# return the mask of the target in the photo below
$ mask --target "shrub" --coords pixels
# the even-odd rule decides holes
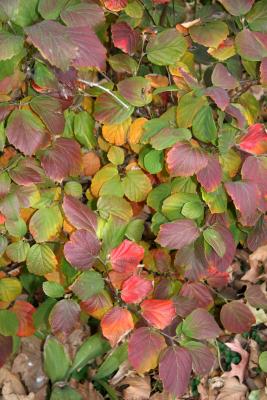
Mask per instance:
[[[0,0],[1,27],[0,38],[1,79],[0,138],[1,157],[0,192],[1,251],[0,290],[0,364],[4,363],[12,351],[12,338],[36,335],[44,339],[44,368],[52,383],[65,381],[65,388],[55,387],[50,398],[81,398],[68,384],[70,378],[100,355],[105,358],[92,380],[107,389],[107,380],[127,358],[137,372],[142,374],[158,368],[164,390],[176,396],[182,395],[188,387],[192,372],[199,376],[212,370],[217,338],[223,329],[231,333],[248,332],[256,319],[246,303],[258,307],[262,293],[258,286],[250,286],[244,298],[226,299],[219,291],[228,285],[229,271],[237,246],[246,247],[253,251],[267,240],[266,220],[267,166],[267,137],[264,125],[263,89],[267,84],[267,0],[174,1],[104,0],[102,4],[86,1],[18,0],[12,3]],[[69,334],[80,324],[90,324],[92,332],[71,359],[64,344]]]

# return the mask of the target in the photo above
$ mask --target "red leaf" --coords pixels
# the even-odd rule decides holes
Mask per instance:
[[[228,93],[223,88],[219,87],[210,87],[205,90],[206,97],[207,96],[209,96],[214,102],[217,106],[219,108],[223,111],[227,108],[229,107],[230,99]]]
[[[244,162],[242,167],[241,174],[243,179],[256,183],[261,192],[260,203],[258,208],[263,212],[267,212],[267,158],[263,156],[263,157],[248,156]]]
[[[129,303],[140,303],[153,289],[153,285],[151,281],[135,275],[124,281],[122,288],[121,297],[124,302]]]
[[[206,153],[199,147],[193,146],[188,142],[179,142],[175,145],[174,145],[167,155],[167,165],[171,175],[174,176],[191,176],[207,166],[208,160]]]
[[[64,195],[63,208],[65,215],[70,223],[77,229],[85,229],[90,231],[95,232],[97,227],[97,217],[95,213],[87,206],[82,203],[77,199],[69,195]]]
[[[172,249],[180,249],[185,246],[191,243],[197,239],[200,233],[195,221],[188,219],[182,219],[170,223],[166,223],[161,225],[160,230],[157,237],[155,241],[161,245],[161,246],[166,247]]]
[[[6,132],[9,142],[26,155],[32,155],[39,149],[45,146],[48,142],[49,138],[41,121],[31,111],[27,110],[14,110],[10,116],[7,125]]]
[[[222,178],[222,169],[217,156],[213,155],[209,155],[208,159],[208,163],[206,167],[200,170],[197,174],[197,179],[207,192],[212,192],[217,189],[221,182]]]
[[[204,344],[200,342],[194,341],[188,341],[185,343],[183,343],[183,345],[189,352],[192,358],[192,362],[193,370],[195,373],[199,375],[203,375],[208,374],[211,370],[215,362],[215,357],[208,347]]]
[[[208,285],[209,285],[214,288],[222,288],[226,286],[229,282],[229,273],[227,272],[223,272],[219,271],[216,267],[212,266],[210,268],[209,266],[207,277],[206,277]]]
[[[188,297],[184,296],[179,294],[180,295],[173,297],[174,305],[175,303],[176,312],[179,316],[183,317],[183,318],[190,314],[194,309],[198,307],[197,301],[193,298]]]
[[[107,9],[113,11],[120,11],[124,9],[127,6],[128,0],[104,0],[104,4]]]
[[[119,307],[114,307],[109,311],[105,314],[101,321],[101,327],[103,334],[110,342],[113,347],[134,328],[134,324],[132,316],[130,312],[126,309]]]
[[[110,259],[111,265],[113,270],[120,273],[133,272],[144,257],[144,248],[135,243],[128,240],[124,240],[120,245],[113,249],[110,255]]]
[[[252,216],[256,213],[257,208],[259,204],[260,197],[260,193],[257,184],[253,182],[247,181],[237,181],[233,182],[229,182],[225,183],[225,187],[229,195],[232,199],[236,208],[240,211],[241,214],[244,219],[248,218]]]
[[[35,329],[33,321],[33,313],[35,312],[35,308],[28,302],[24,301],[16,301],[14,305],[11,310],[15,313],[19,321],[19,327],[17,332],[17,336],[25,337],[27,336],[31,336],[35,333]]]
[[[60,334],[62,333],[68,335],[74,330],[75,326],[79,319],[80,313],[80,308],[78,304],[74,301],[69,299],[63,299],[56,303],[51,312],[49,316],[49,320],[51,327],[52,332],[55,334]]]
[[[76,44],[72,42],[68,28],[59,23],[55,21],[45,20],[32,26],[25,28],[25,31],[28,36],[28,39],[32,42],[34,46],[38,48],[43,57],[49,61],[53,65],[61,69],[66,71],[69,67],[71,65],[71,61],[76,58],[77,52]]]
[[[180,396],[187,390],[190,378],[192,366],[192,359],[189,351],[183,348],[177,346],[173,346],[167,348],[160,360],[159,369],[159,373],[161,381],[162,379],[164,389],[170,393],[175,396]]]
[[[252,325],[256,323],[255,317],[250,310],[246,305],[237,301],[233,301],[226,304],[222,307],[220,314],[220,318],[223,325],[226,330],[232,333],[241,333],[246,332],[250,330]]]
[[[80,146],[75,140],[64,138],[57,138],[52,146],[45,150],[41,158],[41,164],[45,171],[48,176],[53,180],[61,182],[65,178],[78,175],[80,173],[82,166],[82,159]]]
[[[90,67],[105,68],[106,50],[94,32],[89,26],[75,27],[67,27],[55,21],[47,20],[38,23],[32,26],[25,28],[25,32],[28,34],[28,38],[47,60],[53,65],[64,71],[65,71],[72,65],[76,67]]]
[[[25,158],[20,161],[15,168],[10,171],[9,174],[13,181],[19,185],[26,186],[30,186],[33,184],[37,184],[43,182],[45,178],[44,177],[44,172],[40,166],[38,164],[36,160],[28,158]]]
[[[214,86],[221,87],[228,90],[234,89],[238,84],[237,80],[232,76],[228,70],[223,64],[219,63],[217,63],[214,68],[211,78],[214,85]]]
[[[41,118],[44,123],[48,128],[52,134],[59,134],[63,132],[65,124],[65,120],[63,115],[61,103],[58,100],[51,96],[43,96],[41,95],[33,97],[30,103],[30,106],[35,113]]]
[[[68,262],[78,269],[83,270],[89,269],[93,266],[95,262],[101,246],[99,241],[96,236],[93,232],[81,229],[83,230],[78,230],[73,233],[70,238],[70,241],[65,244],[64,249],[64,254]]]
[[[247,134],[243,136],[238,145],[240,149],[249,153],[258,155],[263,154],[267,152],[267,134],[264,125],[259,123],[257,123],[249,127]]]
[[[86,67],[95,67],[99,69],[105,69],[106,53],[106,48],[102,44],[95,33],[91,28],[87,26],[81,27],[75,27],[69,28],[69,32],[71,37],[71,40],[75,45],[77,49],[77,55],[73,60],[72,65],[77,68]]]
[[[185,283],[184,283],[179,293],[181,296],[185,296],[195,300],[197,304],[198,307],[206,308],[210,308],[214,303],[213,298],[210,291],[203,283],[199,282],[187,282]]]
[[[172,321],[176,315],[176,312],[173,300],[166,300],[151,299],[149,300],[144,300],[141,304],[142,315],[147,322],[153,326],[159,329],[163,329],[167,327]]]
[[[109,295],[106,291],[102,291],[102,292],[92,296],[92,297],[85,301],[82,301],[80,304],[81,309],[89,315],[90,315],[97,319],[101,319],[106,313],[106,312],[112,308],[113,304]]]
[[[112,34],[112,38],[114,46],[118,48],[124,52],[132,56],[135,52],[138,44],[139,36],[137,32],[129,25],[125,22],[119,22],[117,23],[112,25],[111,30]]]
[[[4,365],[8,358],[12,353],[13,347],[13,341],[11,336],[4,336],[0,335],[0,368]]]
[[[213,316],[206,310],[201,308],[198,308],[189,315],[186,318],[183,322],[182,329],[183,333],[187,336],[191,338],[201,340],[210,339],[214,339],[219,335],[221,331]]]
[[[61,18],[67,26],[76,27],[88,26],[92,28],[93,27],[103,22],[104,22],[104,14],[103,10],[99,5],[92,2],[92,3],[73,4],[69,6],[62,11],[60,15]]]
[[[138,373],[144,373],[148,371],[157,367],[158,363],[159,356],[162,350],[166,347],[166,343],[164,337],[160,334],[154,331],[147,327],[141,327],[134,331],[130,338],[128,348],[128,354],[129,360],[132,366],[136,369]]]

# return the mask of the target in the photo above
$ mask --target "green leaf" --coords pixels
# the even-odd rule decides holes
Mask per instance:
[[[115,196],[114,196],[107,195],[99,197],[99,198],[97,202],[97,208],[101,217],[105,219],[108,219],[111,215],[115,217],[117,217],[125,221],[129,221],[132,216],[132,210],[131,205],[127,201],[126,199]]]
[[[190,28],[189,29],[190,34],[194,42],[196,42],[204,46],[209,47],[217,48],[220,44],[222,42],[227,38],[229,32],[228,27],[226,23],[221,21],[212,21],[199,25],[195,25]]]
[[[178,104],[176,118],[177,116],[177,123],[179,127],[183,128],[187,128],[191,127],[193,122],[194,118],[201,109],[207,104],[207,100],[204,96],[200,96],[200,97],[195,95],[194,92],[190,92],[181,97],[181,98]]]
[[[4,126],[4,122],[3,120],[0,124],[0,151],[2,152],[5,146],[6,138],[5,130]]]
[[[78,350],[75,356],[71,370],[71,372],[78,370],[78,371],[81,369],[91,361],[93,361],[95,358],[100,356],[106,353],[110,348],[108,341],[102,338],[99,334],[95,334],[87,339],[81,346]]]
[[[37,243],[38,242],[43,242],[53,240],[56,235],[58,234],[61,229],[63,221],[62,215],[58,206],[54,206],[50,208],[44,208],[39,210],[35,212],[30,221],[29,228],[30,232]]]
[[[56,19],[60,16],[60,12],[68,2],[68,0],[59,0],[55,1],[47,0],[41,0],[39,1],[38,10],[39,12],[44,19]]]
[[[185,203],[183,207],[182,206],[181,214],[186,218],[192,219],[196,219],[204,216],[204,208],[203,204],[199,201],[192,201],[194,202],[189,202]]]
[[[1,256],[5,253],[8,243],[8,241],[6,237],[2,235],[0,235],[0,257],[3,257]]]
[[[109,376],[118,369],[123,362],[127,359],[128,355],[127,343],[123,343],[123,344],[116,348],[105,360],[101,365],[98,370],[95,376],[94,377],[95,380],[103,379]]]
[[[8,219],[5,223],[6,229],[7,229],[9,234],[12,236],[19,238],[21,238],[26,235],[27,231],[27,226],[25,222],[22,218],[19,217],[18,219]]]
[[[212,214],[221,213],[225,212],[227,209],[227,196],[222,186],[219,187],[219,188],[212,192],[207,192],[201,187],[202,198],[208,206]]]
[[[17,262],[22,262],[26,260],[27,254],[30,248],[30,247],[29,243],[21,240],[20,241],[12,243],[7,247],[6,252],[7,255],[12,261]]]
[[[128,78],[119,82],[117,86],[120,94],[131,104],[136,107],[140,107],[144,106],[152,101],[151,89],[151,85],[149,80],[143,77],[137,76],[139,77],[134,77]]]
[[[221,235],[217,230],[210,227],[203,231],[203,235],[205,240],[214,250],[218,255],[219,257],[223,257],[226,251],[226,246],[222,236]]]
[[[15,313],[11,311],[7,310],[0,310],[0,334],[4,336],[11,336],[16,335],[19,326],[19,322],[17,317]]]
[[[163,202],[165,198],[167,198],[171,193],[171,187],[170,183],[164,183],[157,186],[148,194],[147,201],[147,205],[155,210],[160,211]]]
[[[82,300],[86,300],[96,294],[97,294],[103,290],[105,285],[101,274],[95,271],[85,271],[78,277],[71,287],[71,290]]]
[[[49,325],[48,321],[50,313],[53,308],[57,302],[55,299],[51,298],[47,298],[44,302],[40,304],[33,316],[34,325],[36,329],[44,329],[48,330],[48,325]]]
[[[190,140],[192,136],[190,130],[189,130],[185,128],[163,128],[156,134],[150,139],[150,144],[151,142],[152,147],[158,150],[163,150],[172,146],[179,141],[188,140]]]
[[[61,387],[56,387],[58,386],[54,387],[52,392],[51,395],[50,400],[83,400],[82,396],[75,390],[72,388],[67,386]]]
[[[192,126],[193,134],[197,139],[206,143],[211,143],[215,144],[215,143],[217,136],[217,130],[213,116],[212,110],[210,106],[208,105],[203,107],[198,111],[198,112],[194,118]]]
[[[49,297],[54,298],[59,298],[63,297],[65,292],[63,287],[59,283],[51,281],[45,281],[47,282],[43,282],[43,290],[45,294]]]
[[[266,32],[267,30],[267,0],[261,0],[256,3],[246,16],[246,19],[248,23],[251,30],[260,32],[261,31]]]
[[[142,237],[144,230],[144,221],[141,219],[136,219],[131,221],[130,221],[127,227],[125,234],[125,236],[129,239],[133,241],[138,242],[142,239]]]
[[[57,260],[53,252],[48,245],[44,244],[34,244],[30,249],[27,256],[26,264],[29,271],[30,272],[36,275],[45,275],[50,272],[54,270],[57,264]]]
[[[113,70],[117,72],[122,73],[126,72],[132,75],[136,73],[138,65],[137,63],[133,58],[126,54],[116,54],[114,55],[109,57],[108,61]]]
[[[88,149],[91,149],[95,147],[97,142],[95,137],[94,134],[94,128],[95,122],[91,115],[87,112],[86,111],[82,111],[75,115],[74,120],[74,134],[79,143]]]
[[[152,174],[156,174],[160,172],[162,170],[164,162],[164,155],[162,151],[156,150],[150,150],[144,157],[144,161],[143,159],[145,169]]]
[[[184,54],[187,48],[187,43],[185,39],[182,34],[175,29],[167,29],[162,32],[156,35],[151,37],[146,48],[147,56],[150,62],[157,65],[172,65],[181,58]]]
[[[142,171],[143,170],[131,170],[126,173],[125,179],[124,177],[123,180],[123,184],[125,195],[128,199],[135,202],[139,202],[145,200],[149,192],[151,191],[152,187],[150,180]]]
[[[265,351],[261,353],[259,357],[259,365],[262,370],[262,371],[267,372],[267,351]]]
[[[13,301],[21,294],[22,290],[22,286],[20,282],[17,278],[4,278],[0,279],[0,300],[9,303]]]
[[[44,348],[44,368],[45,372],[52,382],[52,383],[65,380],[68,372],[71,365],[71,361],[66,349],[57,339],[53,338],[48,338],[45,343]]]
[[[16,36],[8,32],[2,31],[0,33],[0,59],[2,60],[6,60],[10,59],[21,51],[23,47],[23,37],[19,36]]]

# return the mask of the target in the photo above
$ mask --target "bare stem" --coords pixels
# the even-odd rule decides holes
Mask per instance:
[[[128,109],[131,107],[122,100],[113,92],[109,89],[103,86],[98,83],[94,82],[92,82],[82,79],[78,79],[78,81],[87,85],[90,87],[96,87],[102,90],[106,93],[113,97],[117,102],[125,108]]]

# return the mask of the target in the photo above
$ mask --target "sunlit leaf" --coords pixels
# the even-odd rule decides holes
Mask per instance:
[[[113,249],[110,255],[110,262],[113,270],[121,273],[128,272],[133,272],[144,257],[144,248],[135,243],[125,239],[120,245]]]
[[[244,151],[249,153],[258,155],[263,154],[267,152],[267,134],[264,125],[259,123],[257,123],[249,127],[248,132],[242,137],[238,144],[239,148]]]
[[[113,304],[110,296],[108,292],[105,290],[95,295],[94,295],[87,300],[81,302],[80,305],[82,310],[89,315],[90,315],[97,319],[102,319],[102,318],[106,313],[109,310],[113,307]]]
[[[202,25],[195,25],[190,28],[189,29],[190,34],[194,42],[196,42],[204,46],[210,47],[217,48],[222,41],[226,39],[229,32],[228,27],[226,23],[221,21],[211,21],[206,23]]]

